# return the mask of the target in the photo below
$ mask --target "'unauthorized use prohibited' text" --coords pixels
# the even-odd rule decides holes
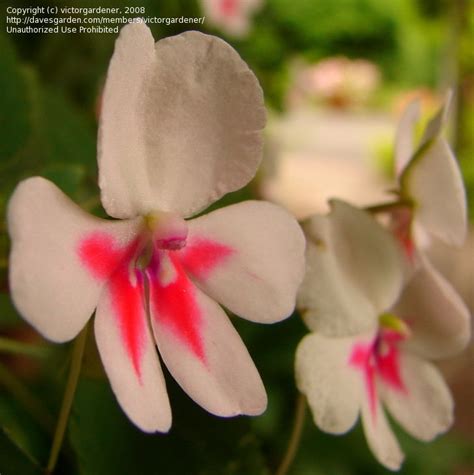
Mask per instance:
[[[63,7],[53,6],[18,7],[9,6],[5,8],[6,20],[6,32],[10,34],[53,34],[60,33],[64,34],[105,33],[117,34],[121,26],[130,23],[159,24],[169,26],[175,24],[183,24],[196,25],[204,23],[206,17],[165,17],[147,16],[146,8],[142,6],[124,7],[79,7],[67,6]]]

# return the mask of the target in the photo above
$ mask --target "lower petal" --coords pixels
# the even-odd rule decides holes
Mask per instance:
[[[176,259],[170,257],[168,261],[161,255],[160,268],[155,274],[150,273],[150,305],[152,326],[157,344],[162,358],[170,372],[187,394],[196,402],[211,413],[226,417],[242,414],[253,415],[261,414],[265,410],[267,401],[265,390],[257,370],[237,332],[220,306],[204,294],[190,282]]]
[[[406,389],[403,393],[397,392],[386,386],[382,386],[383,398],[388,410],[402,427],[413,436],[424,441],[428,441],[449,429],[453,421],[453,401],[449,390],[440,373],[435,366],[413,355],[403,355],[401,359],[401,373]]]
[[[373,411],[366,402],[362,406],[362,423],[367,442],[369,447],[378,461],[387,468],[391,470],[398,470],[403,462],[404,455],[388,423],[384,412],[380,402],[377,402],[376,409],[376,417],[373,417]]]
[[[144,301],[144,286],[140,274],[130,277],[127,265],[118,269],[111,279],[101,298],[96,312],[95,327],[96,340],[103,364],[114,392],[122,408],[132,422],[145,432],[167,432],[171,425],[171,412],[164,379],[153,340],[148,326]]]
[[[364,395],[362,378],[349,364],[349,358],[354,340],[350,338],[328,338],[315,334],[308,334],[300,343],[297,349],[295,363],[296,379],[299,390],[306,396],[314,418],[315,424],[323,431],[336,434],[347,432],[355,423],[358,417],[362,399]]]

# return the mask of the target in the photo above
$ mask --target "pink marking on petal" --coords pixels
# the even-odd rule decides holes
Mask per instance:
[[[406,388],[401,377],[400,370],[400,357],[398,343],[405,338],[398,332],[391,330],[382,330],[377,355],[377,363],[378,373],[381,379],[389,386],[393,389],[400,392],[406,392]]]
[[[186,246],[184,250],[179,253],[180,260],[185,270],[192,275],[200,279],[206,279],[216,267],[222,264],[232,255],[237,251],[226,245],[208,239],[200,238],[196,238]]]
[[[402,208],[391,211],[391,229],[394,236],[398,241],[409,262],[413,264],[415,260],[415,252],[416,248],[412,234],[412,227],[413,211],[409,208]]]
[[[94,232],[82,239],[78,247],[77,252],[82,263],[91,273],[93,277],[99,280],[108,280],[108,290],[111,302],[111,306],[120,329],[121,336],[126,350],[131,360],[137,376],[141,378],[141,358],[143,351],[144,339],[146,328],[146,323],[143,302],[144,291],[142,274],[137,270],[131,270],[131,263],[138,250],[139,239],[132,241],[129,245],[121,247],[117,245],[113,237],[106,233]]]
[[[380,378],[387,386],[396,391],[406,393],[406,388],[401,377],[400,368],[400,356],[398,347],[398,343],[405,337],[396,331],[383,329],[370,343],[356,343],[353,347],[349,359],[349,364],[363,373],[365,383],[369,401],[369,405],[372,416],[375,421],[377,402],[376,377]]]
[[[112,307],[118,322],[122,338],[127,352],[132,362],[135,372],[141,381],[141,361],[144,348],[146,329],[146,319],[143,299],[144,295],[143,277],[141,271],[135,270],[135,278],[133,283],[126,261],[120,267],[113,275],[109,284],[109,290]]]
[[[372,416],[374,420],[376,419],[377,396],[375,379],[376,373],[375,359],[373,353],[373,342],[369,343],[356,343],[353,348],[349,360],[349,364],[362,372],[364,379],[369,400],[369,405]]]
[[[196,299],[195,288],[187,276],[175,252],[155,251],[147,272],[150,282],[150,297],[154,318],[161,324],[165,326],[197,357],[204,363],[206,358],[202,334],[203,318]],[[159,277],[164,265],[168,265],[172,267],[170,271],[174,274],[170,280]],[[163,262],[167,258],[169,262]]]
[[[136,241],[130,245],[125,247],[119,247],[112,236],[106,233],[100,232],[93,232],[80,241],[77,249],[77,253],[83,265],[90,271],[94,278],[101,280],[106,280],[114,271],[125,257],[131,253],[136,247]]]

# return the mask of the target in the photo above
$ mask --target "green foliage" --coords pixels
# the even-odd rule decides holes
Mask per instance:
[[[71,442],[77,456],[81,475],[101,475],[110,473],[116,475],[146,475],[157,473],[168,475],[187,473],[199,475],[209,475],[218,473],[224,475],[264,475],[268,473],[255,436],[249,430],[248,419],[222,419],[214,417],[204,412],[182,394],[173,381],[168,381],[174,417],[173,426],[169,434],[144,434],[131,424],[118,406],[107,382],[102,380],[83,379],[77,393],[70,425]]]
[[[266,413],[256,418],[222,419],[209,415],[186,397],[172,379],[166,374],[174,420],[170,435],[144,435],[127,420],[117,403],[104,376],[92,337],[86,352],[86,360],[57,474],[82,475],[160,474],[165,475],[265,475],[274,471],[281,459],[290,433],[296,396],[293,372],[295,348],[306,331],[298,314],[279,324],[265,327],[234,318],[236,326],[258,367],[268,392],[269,404]],[[99,213],[96,156],[96,113],[108,61],[113,49],[114,35],[68,35],[8,36],[0,33],[0,201],[0,330],[3,336],[12,331],[33,333],[20,319],[7,294],[8,237],[6,233],[5,216],[8,199],[19,180],[37,174],[49,178],[77,202]],[[258,75],[269,104],[280,109],[290,81],[289,72],[291,60],[301,56],[311,61],[338,54],[371,59],[379,63],[394,89],[421,84],[434,84],[447,23],[442,2],[431,8],[431,2],[404,0],[268,0],[256,17],[250,36],[239,40],[228,38]],[[67,347],[51,346],[56,352],[46,352],[40,363],[27,363],[25,373],[18,362],[0,355],[8,372],[0,376],[0,474],[5,475],[35,475],[43,473],[52,437],[32,413],[38,405],[53,415],[59,412],[68,360]],[[296,475],[389,473],[375,462],[366,445],[361,429],[342,437],[334,437],[319,432],[308,413],[301,446],[290,474]],[[441,475],[474,463],[467,442],[449,435],[428,446],[399,434],[408,459],[400,474],[420,474]],[[200,15],[198,2],[191,0],[143,0],[149,16]],[[474,180],[472,129],[474,118],[472,107],[465,113],[464,134],[460,154],[464,172],[472,191]],[[257,197],[255,188],[251,185],[224,197],[214,208]],[[462,67],[469,72],[473,70],[472,49],[466,34],[462,39]],[[152,26],[156,39],[181,32],[185,26]],[[103,0],[103,7],[139,3]],[[20,388],[9,383],[6,374],[16,373]],[[93,0],[83,0],[81,6],[98,6]],[[21,386],[37,401],[31,404]],[[56,5],[70,5],[67,1],[57,0]],[[222,35],[207,25],[203,29]]]

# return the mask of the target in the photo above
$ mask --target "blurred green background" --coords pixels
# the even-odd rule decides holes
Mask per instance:
[[[5,475],[40,474],[47,460],[55,418],[60,405],[69,363],[70,345],[51,345],[44,341],[20,319],[9,301],[7,276],[9,245],[5,220],[6,202],[19,180],[36,174],[49,178],[86,210],[101,216],[95,155],[97,120],[102,85],[116,36],[104,34],[58,35],[6,34],[5,13],[6,6],[62,5],[71,6],[73,2],[17,2],[1,3],[2,19],[0,38],[0,270],[0,474]],[[474,193],[474,50],[473,45],[474,3],[464,0],[266,0],[250,21],[249,33],[236,38],[206,21],[201,30],[219,35],[231,43],[260,78],[268,106],[275,116],[284,116],[293,105],[295,96],[308,107],[377,110],[391,114],[412,91],[421,91],[433,108],[437,104],[438,92],[453,86],[457,97],[452,140],[462,167],[471,204]],[[292,427],[297,394],[293,379],[294,350],[306,331],[297,315],[272,327],[252,324],[239,319],[233,319],[261,374],[269,395],[269,408],[262,417],[225,420],[209,415],[193,403],[167,374],[174,421],[170,435],[145,435],[129,423],[117,405],[98,361],[93,336],[89,341],[81,379],[57,473],[70,475],[213,474],[273,474],[284,452]],[[307,413],[302,440],[290,475],[342,475],[390,473],[374,462],[359,428],[345,436],[335,437],[320,433]],[[456,428],[431,444],[420,443],[397,431],[407,458],[400,474],[465,475],[474,472],[472,402],[459,405]],[[323,94],[299,87],[298,79],[306,69],[329,57],[370,60],[379,75],[378,83],[359,100],[345,90]],[[100,6],[144,6],[148,17],[202,16],[200,2],[188,0],[143,0],[135,2],[101,1]],[[156,39],[183,32],[186,25],[150,26]],[[217,206],[256,196],[256,185],[224,198]],[[453,376],[456,399],[466,398],[465,389],[472,384],[472,370],[461,385]],[[391,142],[381,147],[376,159],[385,167],[391,159]],[[73,6],[98,6],[97,2],[75,1]]]

